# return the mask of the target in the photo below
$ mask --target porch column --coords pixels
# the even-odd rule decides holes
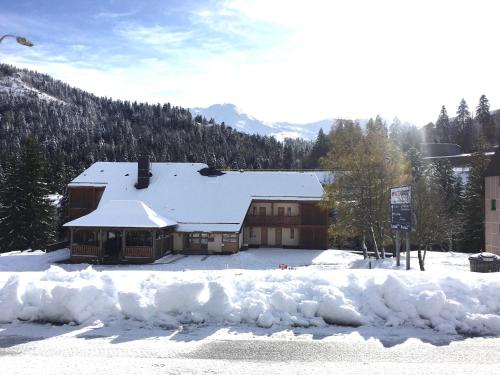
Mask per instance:
[[[74,239],[74,232],[72,226],[70,229],[70,256],[72,256],[72,252]]]
[[[122,231],[122,243],[121,254],[120,258],[123,259],[125,255],[126,245],[126,231],[124,228]]]
[[[99,247],[98,251],[99,253],[99,257],[102,257],[103,259],[103,230],[101,229],[99,229],[98,236],[98,241]]]
[[[155,259],[157,259],[156,248],[156,230],[152,230],[151,232],[152,240],[152,257]]]

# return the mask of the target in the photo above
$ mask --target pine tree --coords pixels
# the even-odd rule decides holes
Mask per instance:
[[[484,154],[484,147],[480,147],[478,152],[474,153],[464,195],[463,226],[462,251],[469,252],[477,252],[485,249],[484,228],[485,209],[484,204],[485,199],[484,182],[484,173],[490,160]]]
[[[442,107],[436,123],[436,128],[437,134],[441,143],[448,143],[452,142],[451,131],[451,127],[449,119],[446,108],[444,105]]]
[[[474,142],[472,124],[472,120],[471,115],[466,102],[464,99],[462,99],[458,108],[456,117],[454,123],[456,142],[454,142],[458,144],[462,147],[465,152],[472,152],[472,146]]]
[[[493,143],[495,142],[495,133],[494,124],[490,114],[490,105],[488,100],[484,94],[480,98],[479,103],[476,109],[476,118],[480,125],[481,132],[484,137],[488,142]]]
[[[307,168],[312,168],[310,169],[318,168],[320,162],[320,158],[324,157],[328,153],[329,147],[329,141],[322,128],[320,128],[315,142],[312,148],[309,156],[307,164]]]
[[[54,240],[55,233],[54,229],[55,223],[54,210],[48,198],[49,191],[46,180],[46,162],[39,146],[33,139],[29,138],[22,144],[19,157],[12,159],[8,166],[5,183],[1,193],[0,200],[4,208],[1,219],[0,242],[3,251],[22,250],[29,248],[38,249],[42,248]]]
[[[291,143],[286,141],[285,139],[285,144],[283,150],[283,168],[286,169],[291,169],[293,165],[294,160],[293,151]]]
[[[429,172],[433,184],[439,189],[438,194],[441,198],[440,203],[441,229],[448,241],[448,250],[451,251],[454,247],[462,228],[461,214],[463,211],[463,200],[462,202],[463,187],[460,178],[456,176],[449,161],[441,161],[434,164]]]

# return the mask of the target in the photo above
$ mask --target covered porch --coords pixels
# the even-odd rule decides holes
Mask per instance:
[[[161,257],[167,252],[173,250],[173,231],[177,222],[161,217],[141,201],[110,201],[101,207],[89,214],[65,224],[70,230],[70,241],[71,261],[76,262],[109,263],[144,263],[151,262]]]
[[[166,228],[157,229],[147,228],[90,228],[72,227],[70,230],[70,248],[72,261],[84,261],[100,263],[121,263],[150,262],[162,257],[166,253],[173,250],[173,242],[172,229]]]

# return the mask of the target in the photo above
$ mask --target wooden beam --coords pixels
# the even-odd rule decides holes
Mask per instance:
[[[104,258],[103,249],[103,230],[101,229],[99,229],[98,240],[99,238],[98,244],[99,242],[99,257]]]
[[[124,228],[122,231],[122,239],[121,244],[122,244],[121,248],[120,261],[125,256],[126,240],[126,231]]]
[[[73,249],[74,235],[73,228],[70,228],[70,258],[72,255]]]
[[[156,259],[157,259],[156,248],[156,230],[152,230],[151,232],[152,240],[153,258]]]

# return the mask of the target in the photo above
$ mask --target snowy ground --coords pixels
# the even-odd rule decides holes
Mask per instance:
[[[155,328],[136,330],[125,330],[112,327],[88,326],[50,326],[27,323],[17,323],[0,327],[0,362],[2,374],[126,374],[272,374],[276,373],[283,374],[394,374],[453,374],[496,374],[500,365],[498,338],[466,337],[451,335],[440,335],[425,330],[406,328],[384,328],[362,327],[357,329],[331,326],[328,330],[295,328],[285,329],[244,326],[220,327],[211,325],[195,326],[186,326],[181,330],[170,330]]]
[[[63,263],[68,257],[68,250],[52,252],[16,252],[0,255],[0,355],[13,367],[26,360],[23,355],[33,353],[33,373],[41,356],[54,356],[54,368],[60,366],[59,355],[76,357],[67,362],[68,367],[82,361],[78,353],[86,353],[92,357],[92,343],[102,345],[101,351],[116,351],[117,357],[138,349],[138,365],[143,364],[142,352],[136,346],[149,348],[161,342],[163,349],[148,355],[172,356],[171,373],[201,372],[188,370],[192,364],[184,351],[196,353],[197,359],[214,356],[215,362],[203,363],[217,373],[217,366],[234,359],[219,357],[221,352],[250,359],[258,353],[270,352],[271,359],[256,357],[255,362],[285,358],[291,352],[306,352],[318,356],[317,370],[324,373],[321,354],[343,361],[357,346],[378,361],[377,347],[390,348],[416,343],[420,353],[431,350],[430,356],[440,356],[441,346],[467,352],[466,342],[498,349],[498,337],[500,335],[500,275],[469,273],[468,254],[427,253],[427,272],[419,272],[416,254],[412,253],[413,270],[396,269],[393,260],[371,261],[345,251],[272,250],[272,249],[249,250],[231,256],[168,256],[151,265],[93,266]],[[344,372],[364,369],[345,364],[335,368]],[[266,368],[248,367],[248,372],[265,372]],[[461,360],[450,367],[456,373]],[[144,374],[154,363],[146,361]],[[300,365],[286,369],[299,373]],[[466,337],[487,336],[483,341]],[[300,341],[301,348],[286,343]],[[279,264],[288,264],[288,270],[279,269]],[[415,363],[423,362],[417,357],[408,358]],[[119,363],[111,361],[115,369],[121,368]],[[331,349],[329,339],[337,343]],[[490,371],[491,361],[484,369]]]
[[[371,268],[397,269],[393,258],[377,261],[375,259],[365,260],[360,255],[340,250],[311,250],[277,249],[253,249],[230,255],[221,256],[215,255],[210,256],[192,255],[188,256],[176,255],[169,255],[152,264],[140,265],[92,266],[99,271],[175,271],[204,270],[209,271],[231,269],[254,270],[275,270],[283,263],[296,268],[304,267],[327,270],[352,269],[368,269],[371,262]],[[0,273],[7,272],[44,271],[57,262],[63,262],[69,260],[69,249],[63,249],[49,253],[39,251],[13,252],[0,254]],[[427,252],[426,267],[429,271],[443,271],[447,272],[462,271],[469,271],[469,263],[468,258],[471,254],[446,252]],[[63,264],[56,264],[68,271],[83,270],[89,266],[85,264]],[[412,269],[418,269],[417,253],[412,251],[411,256]],[[403,252],[401,269],[405,269]]]

